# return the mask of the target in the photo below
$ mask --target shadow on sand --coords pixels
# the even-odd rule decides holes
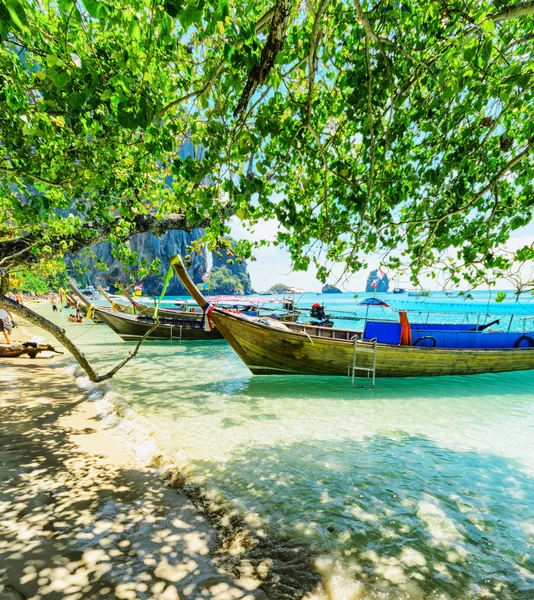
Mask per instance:
[[[236,580],[222,565],[224,558],[218,554],[215,531],[184,495],[163,485],[153,471],[128,467],[128,459],[122,459],[119,445],[88,424],[87,415],[80,417],[84,399],[62,371],[34,363],[14,366],[0,365],[0,599],[11,600],[27,598],[76,600],[98,598],[154,598],[169,600],[188,598],[265,598],[257,572],[251,567],[248,579]],[[114,465],[108,444],[119,452]]]

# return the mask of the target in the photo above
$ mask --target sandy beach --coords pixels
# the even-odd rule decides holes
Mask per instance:
[[[238,580],[222,568],[217,552],[217,532],[183,493],[166,486],[151,469],[139,465],[129,451],[102,428],[95,406],[77,387],[74,378],[63,369],[54,367],[54,360],[43,356],[35,359],[0,360],[0,600],[65,598],[71,600],[86,598],[157,598],[168,600],[183,598],[266,598],[252,578]],[[30,336],[19,328],[14,335],[15,340]]]

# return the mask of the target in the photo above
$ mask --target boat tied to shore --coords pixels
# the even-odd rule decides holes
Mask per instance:
[[[375,377],[426,377],[504,372],[534,369],[534,332],[495,331],[489,328],[469,327],[454,324],[436,325],[429,323],[413,326],[409,323],[407,311],[399,311],[400,322],[390,322],[367,320],[362,331],[347,330],[278,322],[267,318],[251,318],[211,305],[192,282],[179,255],[171,258],[171,263],[186,288],[202,309],[208,325],[216,327],[252,372],[257,375],[321,375],[350,376],[353,384],[358,377],[368,378],[370,388],[374,385]],[[515,314],[534,316],[534,305],[523,308],[514,305]],[[455,311],[462,312],[461,305]]]
[[[97,323],[105,323],[125,341],[137,341],[146,337],[151,340],[168,341],[205,340],[222,339],[222,335],[215,329],[210,331],[204,328],[203,313],[196,303],[192,307],[185,301],[180,301],[176,308],[161,308],[158,302],[153,306],[136,302],[124,286],[119,286],[129,304],[123,303],[116,297],[111,297],[100,285],[98,289],[103,298],[109,302],[110,307],[97,306],[88,300],[74,282],[71,282],[71,290],[79,300],[73,299],[73,303],[79,305],[83,315]],[[251,299],[227,296],[217,296],[211,301],[228,306],[229,310],[253,317],[268,313],[280,320],[296,320],[299,314],[292,310],[277,311],[274,309],[266,309],[262,304]],[[267,302],[281,302],[286,299],[272,299]],[[156,314],[158,322],[156,326]]]

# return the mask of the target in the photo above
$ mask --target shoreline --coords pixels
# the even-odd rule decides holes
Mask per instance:
[[[0,440],[0,595],[3,600],[15,600],[38,596],[42,598],[67,597],[73,600],[84,598],[158,598],[169,600],[187,597],[262,599],[267,597],[259,588],[262,582],[251,577],[238,579],[225,568],[218,549],[218,533],[184,493],[165,484],[154,470],[139,463],[131,451],[104,429],[95,404],[63,367],[55,367],[53,358],[42,357],[34,359],[4,359],[0,361]],[[13,339],[30,338],[29,333],[18,328]]]
[[[133,410],[127,402],[118,396],[103,410],[99,403],[107,398],[106,385],[95,385],[58,355],[48,357],[46,353],[35,359],[0,359],[0,438],[2,444],[0,462],[0,565],[0,600],[17,600],[39,594],[42,599],[56,597],[62,582],[81,581],[67,586],[70,600],[92,597],[105,598],[152,598],[166,600],[193,597],[259,599],[316,597],[321,587],[319,573],[312,563],[316,557],[304,545],[269,534],[249,523],[230,501],[188,481],[187,475],[175,461],[155,452],[148,461],[135,455],[135,446],[115,427],[129,418],[125,413]],[[60,572],[48,563],[41,570],[45,577],[26,571],[35,560],[33,550],[12,560],[19,529],[12,527],[15,519],[21,522],[27,539],[37,555],[55,555],[53,563],[63,562]],[[115,507],[114,516],[104,518],[106,531],[115,529],[110,523],[119,517],[118,530],[124,532],[133,528],[137,549],[133,556],[122,551],[131,537],[118,534],[109,543],[101,530],[101,513],[111,506]],[[80,493],[84,527],[71,513],[63,522],[63,504],[58,511],[55,489],[68,486],[69,506]],[[26,324],[14,330],[13,341],[25,341],[44,337],[59,349],[64,349],[44,331],[28,332]],[[142,581],[134,579],[124,583],[125,561],[129,571],[142,573]],[[61,554],[71,547],[78,561],[60,561]],[[138,525],[149,519],[150,526],[138,540]],[[159,548],[153,549],[154,540],[161,537],[160,529],[168,535],[167,543],[162,537]],[[15,501],[18,497],[28,498],[28,505]],[[53,525],[56,520],[62,521],[65,530]],[[59,553],[55,550],[56,538],[61,540]],[[95,538],[96,548],[84,539]],[[56,442],[57,437],[62,440],[61,450]],[[50,466],[43,473],[42,463]],[[151,510],[159,515],[154,521]],[[26,463],[33,469],[26,473]],[[163,552],[164,558],[153,557]],[[164,556],[168,550],[172,560]]]

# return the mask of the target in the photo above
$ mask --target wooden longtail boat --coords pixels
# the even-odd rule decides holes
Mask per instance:
[[[154,340],[171,340],[175,341],[190,340],[208,340],[223,339],[221,333],[215,329],[206,331],[200,321],[163,317],[158,316],[160,323],[150,334],[147,339]],[[154,319],[149,316],[126,314],[100,308],[95,308],[96,315],[125,341],[136,341],[142,339],[155,323]]]
[[[129,315],[133,314],[153,317],[155,310],[155,306],[149,306],[145,304],[138,303],[134,301],[124,288],[125,296],[130,302],[129,304],[122,303],[109,297],[99,285],[98,289],[103,296],[110,304],[113,311]],[[177,309],[166,309],[160,307],[158,311],[159,317],[174,318],[192,320],[200,322],[202,318],[202,314],[197,311],[193,312],[184,311]]]
[[[273,323],[266,319],[251,319],[210,305],[191,281],[179,256],[171,258],[171,263],[186,288],[213,323],[248,367],[253,374],[284,374],[355,376],[367,377],[373,369],[377,377],[407,377],[463,375],[526,370],[534,369],[534,347],[484,348],[445,348],[379,343],[362,340],[363,333],[336,329],[327,329],[291,324]],[[489,333],[472,332],[472,335],[493,335]],[[525,338],[528,343],[531,338],[524,335],[516,340]]]
[[[125,304],[109,297],[102,287],[98,285],[98,290],[109,303],[113,311],[129,314],[135,314],[153,317],[156,307],[136,302],[129,293],[125,286],[119,283],[118,285],[122,292],[124,297],[129,301],[129,304]],[[202,314],[197,307],[193,308],[163,308],[160,306],[157,313],[161,317],[174,318],[198,321],[202,321]],[[275,309],[257,308],[254,304],[249,305],[242,299],[236,303],[243,302],[242,311],[250,311],[257,314],[277,312],[276,318],[281,321],[296,321],[300,313],[296,312],[280,311]],[[217,298],[223,299],[222,296]]]

